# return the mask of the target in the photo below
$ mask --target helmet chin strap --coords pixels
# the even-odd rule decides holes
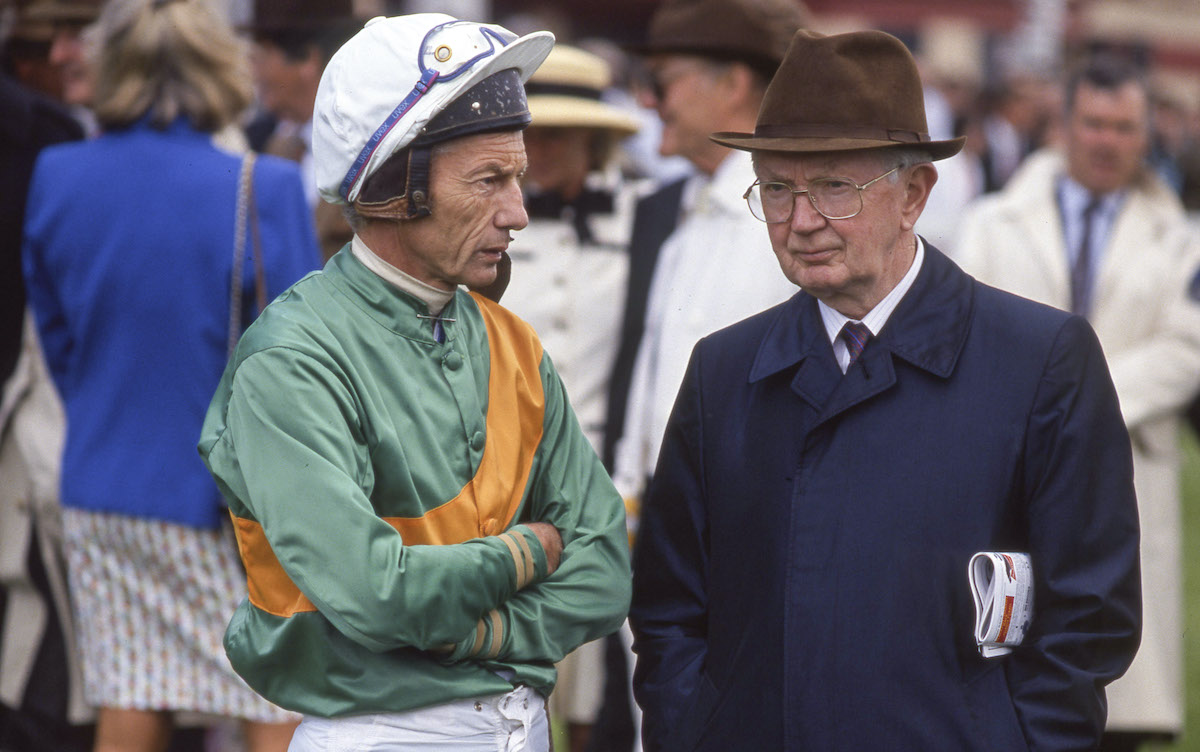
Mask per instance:
[[[404,191],[400,195],[377,201],[368,200],[365,196],[370,194],[369,184],[377,177],[382,178],[383,169],[369,180],[354,203],[355,209],[359,215],[367,218],[403,221],[430,216],[429,197],[429,187],[432,146],[414,146],[407,147],[405,157],[393,157],[395,177],[404,182]]]

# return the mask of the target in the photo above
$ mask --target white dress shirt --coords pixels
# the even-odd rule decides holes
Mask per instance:
[[[923,262],[925,253],[923,240],[917,235],[916,242],[916,253],[908,271],[896,286],[869,312],[860,320],[856,321],[845,316],[819,300],[818,307],[828,337],[833,347],[835,357],[843,373],[848,369],[850,356],[846,344],[839,334],[846,323],[852,321],[865,325],[873,336],[877,336],[916,279]]]

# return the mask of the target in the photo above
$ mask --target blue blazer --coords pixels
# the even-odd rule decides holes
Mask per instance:
[[[1101,349],[1086,320],[983,286],[929,247],[918,279],[883,329],[844,377],[836,363],[814,299],[805,294],[701,340],[693,353],[645,504],[635,555],[632,619],[638,662],[634,681],[647,750],[1083,750],[1095,747],[1105,724],[1104,686],[1128,668],[1141,636],[1138,531],[1130,445]],[[1034,619],[1024,644],[1007,657],[984,660],[973,642],[974,610],[966,573],[970,556],[984,550],[1026,551],[1031,554],[1036,582]]]
[[[28,201],[23,246],[23,262],[28,293],[49,368],[65,405],[68,427],[62,467],[62,502],[68,506],[171,521],[198,527],[216,527],[223,513],[222,500],[195,449],[203,418],[226,362],[237,184],[241,158],[214,148],[211,137],[180,120],[162,131],[143,123],[89,140],[44,149],[36,164]],[[253,174],[267,290],[273,297],[320,264],[315,234],[296,166],[281,159],[261,157]],[[247,263],[243,290],[252,313],[252,264]]]

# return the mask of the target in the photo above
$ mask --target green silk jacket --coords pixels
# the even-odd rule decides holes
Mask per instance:
[[[323,717],[410,709],[462,698],[499,693],[524,683],[548,695],[556,679],[553,664],[580,644],[616,630],[627,613],[631,585],[623,503],[576,422],[556,372],[531,328],[500,305],[460,290],[442,313],[446,341],[436,342],[426,306],[373,274],[346,249],[271,304],[243,337],[210,406],[199,449],[229,504],[250,590],[229,624],[224,643],[234,668],[257,692],[285,708]],[[562,533],[562,565],[547,578],[545,553],[525,522],[549,521]]]

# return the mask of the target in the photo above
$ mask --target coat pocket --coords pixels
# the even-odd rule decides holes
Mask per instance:
[[[1029,749],[1020,725],[1005,676],[1003,659],[993,661],[991,665],[965,683],[965,696],[976,730],[975,736],[980,750],[1013,751]]]

